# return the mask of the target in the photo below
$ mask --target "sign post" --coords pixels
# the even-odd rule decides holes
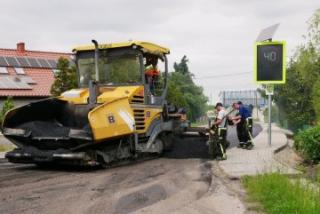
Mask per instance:
[[[272,120],[271,115],[272,109],[271,111],[272,107],[272,97],[274,90],[274,86],[273,84],[270,84],[266,85],[266,95],[268,95],[268,142],[271,147],[271,124]]]
[[[268,96],[268,142],[271,147],[271,119],[272,97],[274,89],[274,84],[284,84],[286,80],[286,55],[285,42],[281,41],[273,41],[272,42],[270,38],[268,41],[260,42],[255,43],[254,58],[255,56],[254,74],[255,82],[266,85],[266,93]]]

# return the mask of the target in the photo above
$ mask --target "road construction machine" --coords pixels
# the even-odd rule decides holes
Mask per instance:
[[[6,157],[10,162],[21,163],[34,163],[38,164],[55,162],[88,165],[96,165],[107,166],[122,160],[139,158],[151,154],[160,154],[170,146],[174,137],[185,129],[183,115],[178,113],[176,108],[167,104],[166,97],[168,84],[168,66],[167,55],[171,52],[166,48],[152,43],[140,41],[129,41],[120,43],[100,44],[94,40],[92,45],[73,48],[75,66],[77,66],[78,88],[69,90],[63,93],[58,97],[52,97],[34,102],[7,112],[2,127],[3,135],[18,147],[12,151],[7,153]],[[161,72],[157,67],[157,62],[161,62],[164,66]]]

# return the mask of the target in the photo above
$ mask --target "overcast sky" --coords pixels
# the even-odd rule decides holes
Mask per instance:
[[[90,43],[91,39],[95,38],[101,43],[128,40],[144,40],[160,44],[171,49],[170,62],[179,61],[183,55],[187,55],[190,60],[189,67],[196,77],[195,82],[204,87],[206,95],[216,101],[219,90],[228,90],[249,89],[257,87],[253,82],[253,73],[212,78],[216,75],[248,72],[252,72],[253,62],[253,44],[260,30],[276,23],[281,24],[273,40],[287,40],[288,56],[292,55],[295,47],[304,41],[302,36],[307,30],[307,21],[316,9],[320,7],[320,0],[271,0],[267,1],[255,0],[161,0],[56,0],[52,1],[34,0],[14,0],[6,1],[2,0],[0,10],[0,48],[15,48],[16,42],[25,41],[27,49],[59,51],[69,52],[75,46]]]

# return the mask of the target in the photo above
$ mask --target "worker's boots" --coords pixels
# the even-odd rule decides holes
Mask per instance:
[[[242,149],[252,150],[254,146],[250,140],[249,142],[245,143],[242,148],[244,148]]]

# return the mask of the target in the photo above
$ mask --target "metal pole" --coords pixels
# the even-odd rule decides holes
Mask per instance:
[[[96,40],[92,40],[92,43],[94,43],[95,49],[95,55],[94,53],[95,61],[95,79],[98,83],[99,81],[99,64],[98,66],[99,60],[99,46],[97,41]]]
[[[273,95],[269,94],[268,97],[268,142],[270,147],[271,145],[271,105],[272,107],[271,100],[271,96]]]
[[[259,110],[258,105],[258,97],[257,93],[259,92],[255,91],[254,95],[255,93],[255,99],[256,113],[257,120],[259,117],[258,112],[259,112],[258,108]]]

